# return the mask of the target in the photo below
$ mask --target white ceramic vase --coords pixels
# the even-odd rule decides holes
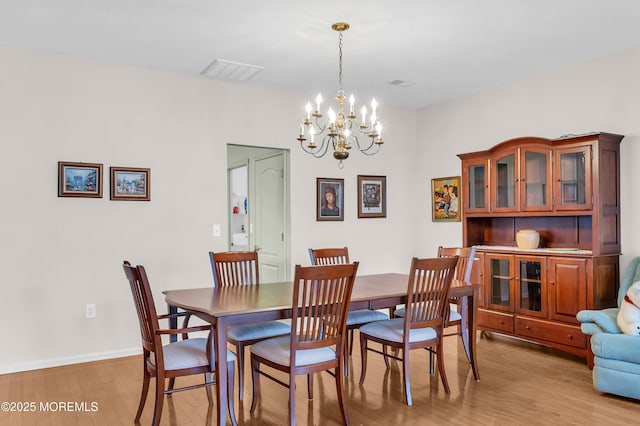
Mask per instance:
[[[538,248],[539,242],[540,237],[538,232],[534,230],[530,229],[519,230],[516,234],[516,242],[518,247],[522,249],[533,249]]]

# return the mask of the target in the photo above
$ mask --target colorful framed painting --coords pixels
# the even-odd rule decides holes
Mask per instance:
[[[71,197],[102,198],[102,164],[94,163],[70,162],[64,162],[60,161],[58,164],[58,197]]]
[[[461,221],[461,217],[462,213],[461,209],[462,205],[461,198],[462,197],[460,184],[461,180],[460,176],[437,178],[432,179],[432,185],[431,189],[432,193],[432,221],[441,222]]]
[[[317,221],[344,221],[344,179],[317,178],[316,199],[317,203],[316,214]]]
[[[386,176],[369,176],[357,175],[358,189],[358,218],[386,218]]]
[[[144,201],[150,201],[150,169],[146,168],[111,167],[110,172],[111,177],[110,180],[111,195],[110,196],[111,200]]]

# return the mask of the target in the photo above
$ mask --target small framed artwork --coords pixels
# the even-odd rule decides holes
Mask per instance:
[[[316,211],[317,221],[344,221],[344,179],[317,178],[317,194],[316,199],[317,203],[317,207]]]
[[[358,175],[357,179],[358,185],[358,218],[386,218],[386,176],[368,176]]]
[[[451,221],[461,221],[461,207],[462,203],[460,202],[461,194],[460,176],[437,178],[432,179],[432,221],[440,222]]]
[[[71,162],[58,162],[58,197],[74,197],[97,198],[102,198],[102,164],[93,163]]]
[[[150,201],[150,169],[145,168],[110,167],[110,185],[111,191],[110,200],[146,201]]]

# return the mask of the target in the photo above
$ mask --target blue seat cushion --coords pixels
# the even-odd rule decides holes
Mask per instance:
[[[448,322],[456,321],[460,321],[462,319],[461,314],[456,311],[457,305],[452,305],[450,306],[449,317]],[[400,317],[404,317],[406,312],[405,305],[401,307],[396,309],[394,313],[394,315]]]
[[[250,348],[251,353],[259,356],[272,362],[285,366],[290,366],[290,344],[291,336],[282,336],[264,340],[253,345]],[[296,366],[302,366],[336,360],[336,353],[334,347],[323,347],[323,348],[300,350],[296,351]]]
[[[206,353],[207,338],[194,338],[179,341],[172,343],[163,346],[164,366],[165,370],[174,370],[198,367],[209,365],[209,359]],[[227,361],[235,361],[235,354],[231,351],[227,349]],[[212,351],[212,362],[215,362],[215,355]],[[155,365],[155,360],[151,356],[151,362]],[[212,365],[212,370],[215,368]]]
[[[636,364],[640,370],[640,337],[636,336],[631,336],[623,334],[615,334],[599,333],[591,336],[591,345],[594,356],[605,359],[623,361]]]
[[[404,333],[404,318],[397,318],[388,320],[372,322],[364,325],[359,329],[361,334],[366,334],[374,337],[383,339],[394,342],[402,342]],[[437,337],[436,331],[430,327],[425,328],[411,329],[409,333],[409,342],[412,343],[427,340]]]
[[[289,324],[279,321],[268,321],[259,323],[249,324],[233,325],[228,327],[228,337],[237,341],[246,341],[260,339],[264,339],[283,335],[290,334],[291,328]]]
[[[349,311],[347,318],[347,326],[352,326],[377,321],[384,320],[388,320],[388,315],[384,313],[374,310],[365,309],[361,310]]]

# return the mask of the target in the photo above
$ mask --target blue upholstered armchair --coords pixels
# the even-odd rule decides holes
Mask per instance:
[[[576,315],[581,324],[582,333],[591,335],[591,348],[594,355],[593,380],[595,389],[599,391],[636,399],[640,399],[640,337],[623,335],[617,324],[617,314],[627,290],[632,283],[640,280],[640,257],[636,257],[630,263],[622,278],[618,296],[618,308],[611,308],[600,310],[583,310]]]

